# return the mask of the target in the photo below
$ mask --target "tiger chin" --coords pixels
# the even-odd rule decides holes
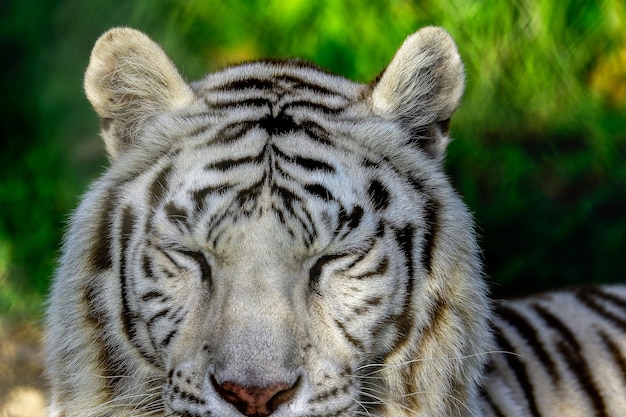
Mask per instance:
[[[121,27],[107,32],[95,44],[85,78],[85,93],[98,115],[111,166],[89,189],[71,220],[52,287],[47,313],[45,357],[51,386],[51,417],[178,417],[483,416],[626,416],[626,288],[617,286],[559,292],[495,305],[488,297],[471,216],[442,170],[450,119],[459,105],[464,89],[464,67],[452,38],[441,28],[427,27],[408,37],[385,70],[371,84],[358,84],[299,61],[258,61],[230,67],[187,84],[160,47],[139,31]]]

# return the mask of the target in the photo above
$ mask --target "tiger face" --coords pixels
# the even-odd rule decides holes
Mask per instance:
[[[117,28],[103,35],[94,48],[85,81],[87,95],[102,120],[103,136],[112,162],[109,170],[92,188],[74,217],[55,284],[49,314],[49,365],[54,374],[84,373],[81,382],[53,381],[53,408],[61,415],[145,415],[174,416],[339,416],[464,415],[470,411],[489,338],[485,322],[488,312],[470,217],[441,170],[449,122],[463,91],[463,68],[454,44],[444,31],[429,27],[408,38],[384,73],[370,85],[357,84],[297,61],[262,61],[229,68],[187,85],[160,48],[140,32]],[[60,307],[62,294],[72,293],[70,307]]]

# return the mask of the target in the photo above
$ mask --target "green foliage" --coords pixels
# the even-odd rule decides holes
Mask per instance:
[[[384,2],[279,0],[179,1],[136,0],[131,2],[81,1],[8,0],[0,3],[0,44],[4,58],[2,83],[4,116],[0,182],[0,312],[37,312],[52,272],[65,221],[85,187],[106,165],[96,118],[82,94],[82,76],[94,40],[109,27],[123,25],[139,28],[161,43],[189,80],[231,63],[265,57],[296,57],[310,60],[331,71],[367,83],[382,70],[405,37],[424,25],[443,25],[456,40],[467,67],[467,86],[465,102],[453,121],[453,137],[447,165],[453,180],[477,217],[487,272],[497,294],[525,292],[565,284],[624,281],[626,268],[620,258],[626,247],[626,68],[626,10],[619,0],[524,0],[514,1],[478,0],[422,1],[392,0]]]

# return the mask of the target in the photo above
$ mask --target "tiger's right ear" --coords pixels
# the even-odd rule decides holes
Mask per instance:
[[[190,88],[161,48],[143,33],[129,28],[116,28],[108,31],[98,39],[93,49],[85,77],[84,85],[87,97],[100,117],[101,121],[102,133],[109,156],[113,160],[135,141],[145,122],[154,115],[183,106],[192,100],[193,94]]]

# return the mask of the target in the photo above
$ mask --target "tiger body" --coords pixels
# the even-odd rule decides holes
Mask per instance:
[[[383,74],[370,85],[357,84],[297,61],[258,61],[228,68],[187,85],[160,48],[140,32],[117,28],[103,35],[94,48],[85,81],[87,96],[102,119],[102,132],[112,163],[107,172],[91,186],[73,217],[51,293],[47,317],[46,357],[52,395],[51,416],[195,416],[383,416],[617,416],[626,413],[626,325],[626,288],[609,287],[587,292],[569,291],[500,304],[494,317],[483,278],[471,216],[442,171],[448,121],[460,102],[463,89],[463,67],[453,42],[442,29],[426,28],[407,39]],[[577,330],[568,320],[576,318]]]

